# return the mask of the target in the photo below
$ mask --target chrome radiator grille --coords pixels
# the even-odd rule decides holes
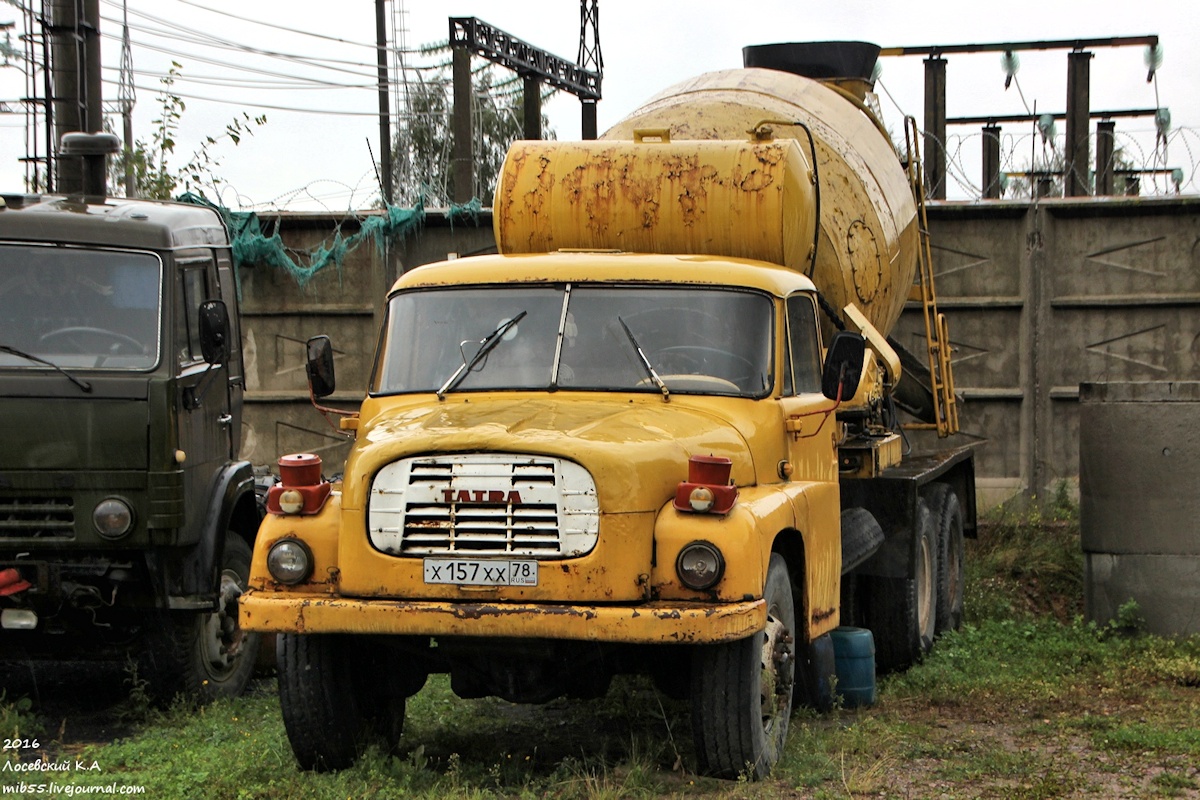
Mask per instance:
[[[461,454],[444,456],[411,458],[393,463],[380,470],[373,481],[368,508],[369,538],[375,547],[389,554],[418,556],[440,554],[550,558],[574,557],[590,551],[596,544],[599,514],[594,481],[583,467],[563,459],[512,454]]]

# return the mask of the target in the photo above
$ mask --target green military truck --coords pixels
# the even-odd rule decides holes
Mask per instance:
[[[204,700],[240,693],[253,673],[259,635],[241,631],[236,603],[246,583],[253,540],[261,517],[250,463],[237,459],[244,382],[234,273],[228,234],[219,215],[206,207],[174,203],[106,198],[100,193],[73,196],[3,195],[0,204],[0,660],[71,660],[132,655],[152,694],[166,700],[182,692]]]

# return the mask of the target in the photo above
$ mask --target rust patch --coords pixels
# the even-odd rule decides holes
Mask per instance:
[[[407,522],[408,526],[413,528],[434,529],[449,529],[453,527],[453,523],[446,520],[415,520]]]
[[[491,604],[455,604],[451,612],[456,619],[472,620],[514,614],[523,614],[529,612],[528,608],[512,608]],[[549,606],[539,609],[538,613],[554,617],[577,617],[589,620],[595,618],[596,614],[590,610],[582,610],[574,607]]]
[[[812,617],[813,622],[822,622],[832,617],[838,610],[833,608],[827,609],[814,610]]]

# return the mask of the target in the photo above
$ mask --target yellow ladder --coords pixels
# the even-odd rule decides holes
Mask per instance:
[[[947,321],[944,315],[938,312],[932,265],[932,257],[916,119],[908,115],[905,119],[905,134],[908,153],[908,176],[918,208],[919,237],[917,282],[910,288],[909,299],[922,303],[932,392],[936,422],[932,424],[915,423],[906,427],[922,429],[936,429],[940,438],[959,432],[958,412],[951,366],[951,347]]]

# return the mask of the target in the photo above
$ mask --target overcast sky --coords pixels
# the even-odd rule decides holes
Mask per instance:
[[[223,161],[216,171],[227,185],[220,201],[235,208],[343,211],[366,207],[378,194],[371,157],[380,151],[374,69],[375,7],[373,0],[332,3],[309,0],[127,0],[137,95],[135,137],[149,140],[158,111],[159,79],[176,60],[184,73],[173,89],[187,104],[172,165],[181,166],[206,135],[218,135],[236,114],[266,114],[268,122],[236,147],[225,141],[212,150]],[[1170,108],[1171,130],[1164,161],[1151,118],[1117,119],[1118,142],[1137,166],[1182,168],[1185,193],[1200,191],[1194,172],[1200,168],[1200,3],[1195,0],[1142,0],[1136,4],[1103,0],[1044,0],[1038,3],[987,4],[942,0],[904,4],[886,0],[847,0],[826,4],[765,0],[750,4],[695,0],[686,3],[602,0],[598,19],[604,64],[603,99],[597,108],[601,132],[661,89],[700,72],[741,66],[741,48],[746,44],[851,39],[889,46],[942,45],[1159,35],[1164,58],[1155,83],[1148,83],[1142,47],[1094,48],[1091,66],[1091,109]],[[476,16],[536,46],[573,61],[579,47],[579,0],[389,0],[388,10],[400,23],[407,48],[447,39],[449,16]],[[948,55],[948,116],[1065,111],[1066,51],[1022,52],[1015,84],[1006,92],[1000,53]],[[922,118],[923,69],[921,56],[884,58],[878,93],[888,127],[899,132],[903,113]],[[23,114],[0,114],[0,188],[21,190],[25,142]],[[970,198],[978,183],[979,128],[951,128],[949,148],[964,172],[951,182],[950,197]],[[123,0],[101,0],[106,102],[116,101]],[[1007,169],[1023,168],[1041,148],[1028,124],[1005,124]],[[561,92],[543,108],[560,139],[579,138],[579,102]],[[26,92],[18,60],[0,71],[0,100],[10,104]],[[15,0],[0,0],[0,22],[23,22]]]

